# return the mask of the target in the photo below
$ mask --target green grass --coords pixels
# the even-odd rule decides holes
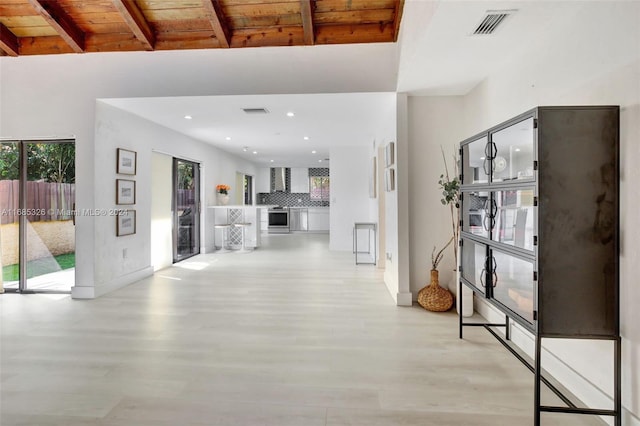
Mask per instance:
[[[57,266],[52,262],[50,258],[33,260],[27,263],[27,279],[45,274],[75,267],[75,252],[54,257]],[[3,266],[3,279],[5,282],[18,280],[19,270],[19,264],[14,264],[12,265]]]

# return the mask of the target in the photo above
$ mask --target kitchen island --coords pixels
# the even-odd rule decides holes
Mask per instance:
[[[222,247],[224,242],[227,248],[236,249],[242,249],[244,237],[244,248],[255,248],[260,247],[260,233],[261,215],[264,211],[264,206],[240,205],[215,205],[207,207],[213,210],[213,224],[212,228],[214,233],[213,240],[216,248]],[[216,228],[216,225],[223,225],[225,224],[232,225],[227,228]],[[245,226],[239,226],[242,222]]]

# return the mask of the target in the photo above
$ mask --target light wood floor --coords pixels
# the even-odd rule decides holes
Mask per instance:
[[[457,338],[457,318],[453,313],[437,314],[418,308],[396,308],[383,283],[381,272],[369,265],[355,266],[351,253],[329,253],[327,235],[288,235],[267,237],[267,246],[253,253],[200,255],[133,285],[91,301],[75,301],[66,296],[2,294],[1,381],[0,425],[205,426],[327,426],[532,425],[533,375],[484,330],[467,330],[465,341]],[[544,415],[544,425],[588,425],[600,423],[586,417]]]

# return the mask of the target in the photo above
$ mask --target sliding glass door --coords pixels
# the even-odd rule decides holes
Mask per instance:
[[[0,155],[0,237],[2,253],[3,278],[5,289],[22,292],[33,291],[69,292],[75,281],[75,145],[72,140],[58,141],[19,141],[2,143]]]
[[[173,257],[174,263],[200,253],[200,215],[199,164],[191,161],[173,158],[173,176],[174,180],[173,201],[174,230],[173,233]]]

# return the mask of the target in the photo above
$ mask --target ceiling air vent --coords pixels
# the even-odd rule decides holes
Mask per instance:
[[[248,114],[267,114],[269,111],[265,108],[243,108],[243,111]]]
[[[483,20],[477,27],[473,33],[473,35],[486,35],[493,34],[496,30],[499,25],[511,14],[515,12],[515,10],[505,10],[497,11],[489,10]]]

